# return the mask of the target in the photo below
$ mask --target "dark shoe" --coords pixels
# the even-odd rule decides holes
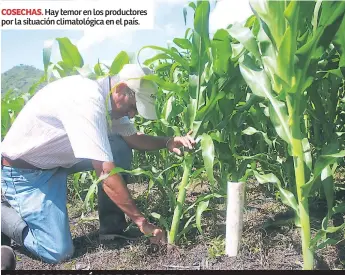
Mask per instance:
[[[100,226],[99,233],[99,238],[100,242],[109,241],[119,239],[135,240],[141,235],[142,235],[140,231],[132,226],[129,229],[126,221],[125,215],[121,209],[110,199],[103,189],[102,185],[98,185],[98,209]]]
[[[11,245],[11,240],[8,236],[1,232],[1,245],[11,246],[9,245]]]
[[[110,232],[104,233],[106,232],[100,232],[99,237],[100,242],[111,241],[119,239],[134,240],[136,240],[143,236],[143,234],[137,227],[131,226],[125,230],[118,232]]]
[[[1,248],[1,270],[15,270],[16,266],[16,257],[14,252],[12,248],[8,246],[2,245]]]

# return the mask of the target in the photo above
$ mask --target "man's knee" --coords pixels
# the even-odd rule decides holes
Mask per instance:
[[[54,264],[59,263],[68,259],[72,257],[74,252],[74,248],[72,239],[68,233],[64,234],[62,232],[59,236],[59,230],[54,236],[48,236],[44,234],[37,232],[33,234],[34,230],[29,230],[27,227],[24,233],[24,245],[26,249],[42,260],[47,263]]]
[[[71,245],[64,245],[60,246],[59,250],[56,252],[58,252],[55,257],[54,259],[56,263],[64,261],[70,259],[73,255],[74,251],[74,247],[73,244],[69,244]]]
[[[45,248],[44,247],[44,252],[39,255],[42,259],[48,263],[56,264],[67,260],[71,258],[72,257],[74,252],[74,248],[73,244],[57,244],[57,246],[52,250]]]

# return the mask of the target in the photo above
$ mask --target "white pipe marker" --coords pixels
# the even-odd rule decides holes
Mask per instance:
[[[243,221],[244,200],[245,196],[245,182],[227,182],[227,204],[226,227],[226,242],[225,249],[226,255],[232,257],[237,256],[238,251],[240,247],[241,235],[242,235]]]

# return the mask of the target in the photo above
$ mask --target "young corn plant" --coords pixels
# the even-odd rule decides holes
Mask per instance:
[[[243,135],[240,128],[236,128],[235,124],[241,125],[243,121],[241,115],[257,101],[258,97],[247,102],[245,84],[238,68],[231,60],[232,53],[230,36],[226,30],[218,30],[210,40],[209,35],[209,21],[210,5],[208,1],[200,1],[196,3],[191,2],[188,6],[194,10],[194,28],[186,31],[185,38],[175,38],[173,41],[180,50],[173,46],[166,48],[151,46],[143,47],[163,52],[145,61],[145,65],[151,65],[160,77],[176,85],[176,89],[166,92],[166,100],[162,109],[163,116],[161,120],[164,124],[169,125],[175,123],[182,126],[185,133],[193,128],[193,137],[201,141],[201,151],[204,167],[195,167],[200,155],[195,152],[185,152],[183,162],[183,176],[178,188],[178,193],[175,205],[174,213],[169,232],[169,243],[173,244],[177,242],[182,233],[193,225],[191,219],[195,218],[195,225],[201,233],[201,215],[208,207],[211,197],[223,197],[226,193],[226,182],[229,175],[236,180],[246,175],[247,167],[253,160],[236,160],[234,165],[229,162],[229,158],[234,159],[232,156],[238,145],[236,143]],[[186,209],[184,205],[187,191],[192,179],[196,177],[204,169],[206,173],[213,193],[200,196],[197,201]],[[180,222],[185,213],[194,206],[197,206],[196,215],[191,217],[181,231]],[[213,170],[217,163],[220,168],[220,190],[217,190],[217,181]],[[192,166],[197,169],[192,173]],[[238,154],[244,153],[239,150]]]
[[[241,49],[239,60],[240,70],[245,80],[254,94],[265,99],[268,105],[270,119],[279,137],[288,144],[288,153],[293,157],[295,180],[296,196],[291,192],[283,188],[279,179],[273,173],[264,175],[254,172],[259,182],[276,182],[283,202],[293,208],[297,217],[296,222],[301,228],[302,249],[304,262],[303,269],[313,269],[314,264],[313,249],[311,245],[311,236],[308,200],[312,189],[317,180],[321,180],[328,194],[332,194],[332,176],[330,165],[345,155],[345,151],[340,151],[335,141],[324,145],[320,155],[313,155],[310,150],[310,142],[303,120],[307,105],[310,100],[308,95],[316,73],[315,68],[323,53],[328,47],[344,19],[345,9],[345,2],[319,1],[315,2],[285,1],[250,1],[251,7],[259,23],[251,29],[240,25],[234,25],[229,30],[230,35],[239,42],[233,46]],[[328,207],[334,204],[331,196],[327,196]]]
[[[200,137],[201,141],[202,155],[204,162],[206,172],[212,186],[216,183],[213,174],[214,156],[214,148],[212,139],[203,129],[210,114],[214,111],[218,101],[224,97],[225,93],[215,85],[217,80],[212,73],[213,61],[212,63],[211,42],[209,36],[209,21],[210,5],[208,1],[199,1],[189,5],[194,11],[194,29],[189,29],[186,33],[186,38],[175,38],[174,43],[183,50],[183,55],[174,47],[166,48],[151,46],[143,47],[163,52],[145,62],[147,65],[155,61],[160,60],[157,70],[164,68],[170,70],[165,79],[174,81],[177,88],[168,93],[166,104],[163,110],[170,110],[166,118],[169,120],[169,113],[175,112],[179,117],[179,121],[183,123],[185,133],[193,129],[192,137]],[[180,224],[181,218],[184,212],[184,206],[187,190],[194,173],[200,173],[200,169],[192,173],[192,169],[194,161],[197,156],[197,152],[189,152],[185,151],[182,165],[183,169],[183,173],[181,181],[178,187],[178,192],[168,238],[169,243],[175,244],[180,236]],[[201,232],[200,218],[202,212],[208,207],[208,201],[199,198],[196,220],[197,227]],[[182,109],[176,108],[178,102],[182,102]]]
[[[13,123],[16,117],[22,109],[28,100],[32,97],[39,87],[41,85],[46,81],[45,76],[42,76],[39,80],[30,87],[28,91],[16,91],[12,89],[5,92],[1,97],[1,139],[2,141]]]
[[[2,141],[13,123],[17,115],[25,105],[25,101],[23,97],[21,96],[12,96],[13,90],[9,90],[2,96],[1,101],[1,139]]]

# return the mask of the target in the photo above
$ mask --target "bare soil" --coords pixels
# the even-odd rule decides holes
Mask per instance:
[[[190,233],[187,238],[182,239],[178,247],[162,247],[155,253],[145,239],[134,241],[121,241],[110,243],[106,245],[100,244],[98,240],[98,225],[97,212],[91,213],[82,219],[80,217],[80,206],[76,205],[69,207],[71,231],[74,239],[75,251],[73,258],[68,261],[56,265],[47,264],[28,256],[21,247],[15,247],[18,262],[17,269],[45,269],[54,270],[69,269],[76,270],[178,270],[217,270],[222,269],[287,270],[302,269],[302,259],[299,229],[295,228],[292,223],[276,226],[271,225],[280,215],[286,220],[292,215],[287,207],[270,196],[265,186],[253,181],[247,185],[247,206],[244,217],[244,225],[241,246],[238,256],[230,258],[224,255],[225,221],[225,203],[222,199],[212,202],[212,211],[204,212],[203,225],[203,235],[199,234],[196,230]],[[317,251],[315,258],[317,269],[345,269],[345,243],[343,242],[335,246],[329,246]],[[143,183],[129,185],[132,194],[139,202],[139,206],[146,205],[143,201],[147,185]],[[320,204],[312,212],[311,223],[314,232],[319,228],[323,213],[324,205]],[[207,190],[207,186],[201,184],[189,191],[187,200],[192,201],[200,194]],[[159,198],[159,191],[156,196],[151,194],[147,204],[153,209],[165,203]],[[342,170],[338,177],[343,185],[344,174]],[[342,215],[342,222],[344,222],[344,215]]]

